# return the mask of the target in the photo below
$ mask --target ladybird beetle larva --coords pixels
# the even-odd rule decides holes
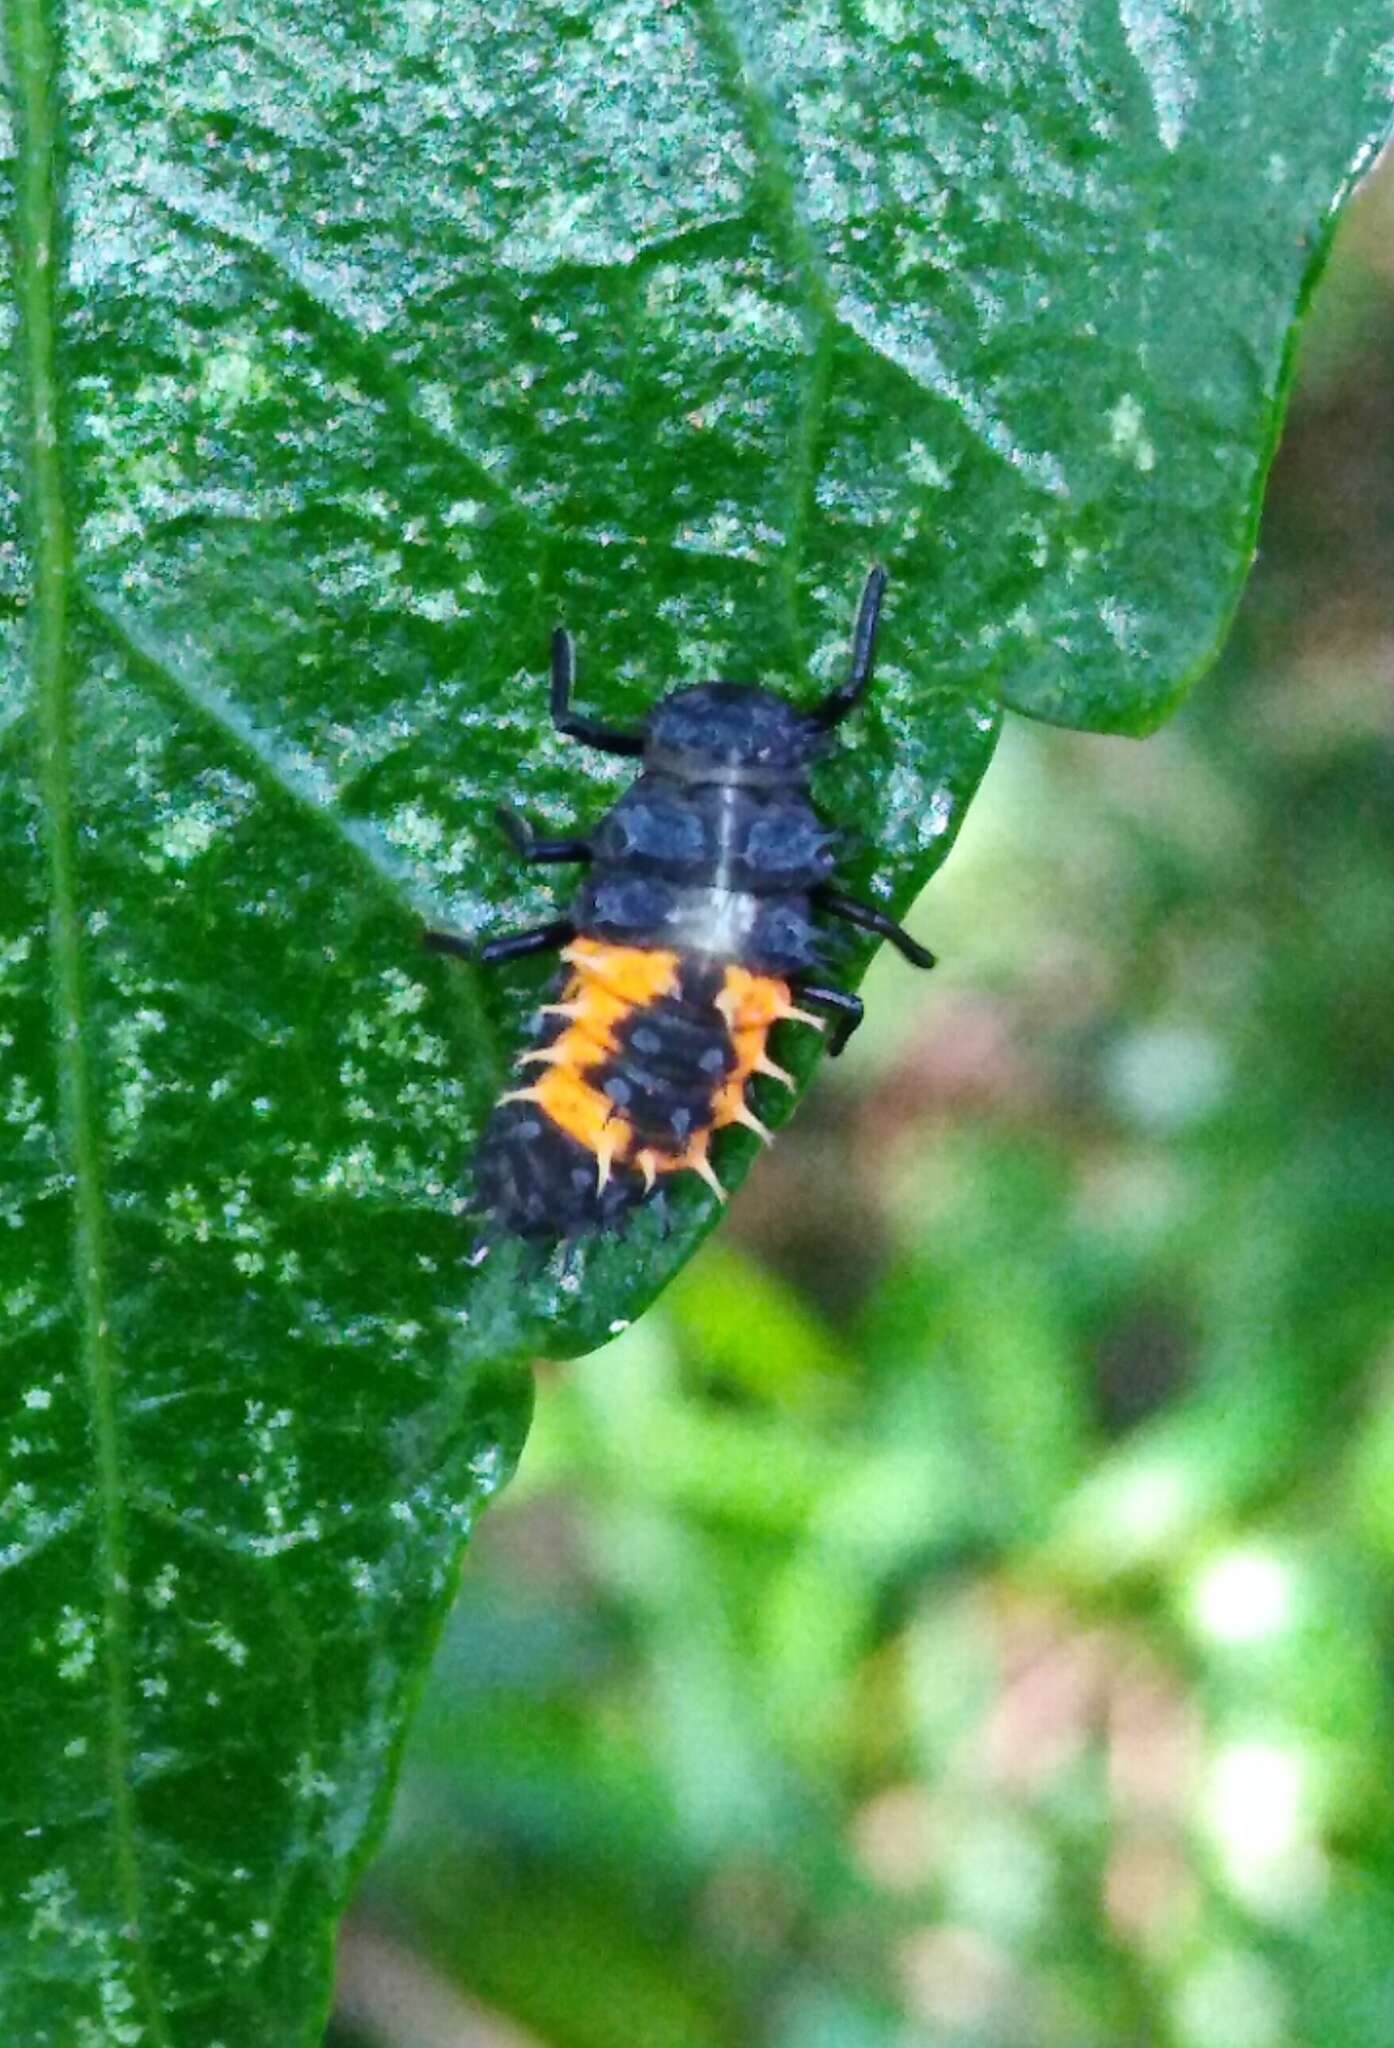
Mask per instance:
[[[539,927],[497,937],[478,950],[453,933],[428,932],[427,946],[489,965],[556,949],[567,970],[539,1014],[537,1040],[518,1060],[518,1084],[500,1097],[486,1124],[474,1167],[478,1205],[499,1232],[556,1240],[615,1225],[671,1173],[693,1171],[723,1197],[709,1153],[714,1133],[737,1123],[769,1137],[746,1098],[756,1073],[791,1087],[791,1077],[768,1056],[769,1032],[784,1019],[829,1032],[829,1051],[838,1054],[863,1016],[859,997],[822,979],[818,913],[889,939],[914,966],[929,968],[934,958],[885,914],[836,887],[833,832],[815,810],[808,785],[812,763],[869,687],[886,572],[876,566],[861,593],[848,677],[809,712],[756,685],[714,681],[672,692],[656,704],[639,730],[614,730],[572,709],[573,656],[570,636],[559,627],[551,643],[551,714],[558,731],[589,746],[643,760],[636,780],[585,837],[543,839],[510,810],[499,819],[523,860],[536,864],[584,864],[589,870],[566,915]]]

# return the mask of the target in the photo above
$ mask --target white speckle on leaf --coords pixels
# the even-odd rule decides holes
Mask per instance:
[[[28,1086],[22,1076],[15,1076],[10,1086],[2,1111],[4,1123],[20,1131],[24,1143],[37,1148],[44,1143],[47,1132],[42,1098]]]
[[[189,789],[174,793],[160,788],[149,791],[156,810],[155,846],[147,864],[157,869],[167,863],[184,868],[208,851],[218,837],[232,827],[256,801],[254,785],[221,768],[200,774]],[[143,784],[153,778],[147,765],[138,757],[131,770]]]
[[[300,1803],[329,1802],[335,1798],[338,1788],[335,1780],[319,1768],[314,1757],[308,1753],[301,1753],[290,1776],[284,1781]]]
[[[1099,601],[1097,608],[1099,618],[1110,638],[1122,652],[1136,654],[1141,648],[1141,621],[1138,614],[1132,608],[1113,598],[1105,598]]]
[[[918,17],[909,10],[902,0],[862,0],[862,12],[869,26],[890,40],[900,41],[914,34],[918,26]]]
[[[489,1444],[471,1457],[469,1467],[472,1476],[483,1493],[492,1493],[503,1480],[503,1456],[498,1444]]]
[[[166,1195],[165,1235],[173,1243],[219,1243],[232,1246],[232,1262],[237,1271],[260,1270],[267,1249],[270,1223],[253,1205],[251,1185],[246,1175],[222,1180],[212,1198],[193,1185],[171,1190]],[[248,1254],[256,1256],[251,1268],[247,1263]]]
[[[26,1390],[23,1396],[24,1406],[31,1410],[46,1410],[52,1405],[52,1393],[50,1389],[35,1386]]]
[[[219,821],[216,812],[209,806],[195,802],[182,812],[172,814],[164,821],[158,842],[162,856],[180,865],[186,865],[211,846],[218,833]]]
[[[95,1663],[97,1636],[96,1623],[71,1606],[65,1606],[55,1632],[57,1642],[67,1653],[58,1663],[59,1676],[71,1682],[87,1674]]]
[[[328,1161],[319,1185],[326,1192],[360,1195],[376,1191],[384,1185],[385,1178],[379,1166],[373,1149],[364,1142]]]
[[[74,1882],[64,1868],[56,1867],[35,1875],[19,1895],[31,1909],[28,1927],[29,1941],[46,1949],[48,1970],[61,1966],[64,1975],[75,1981],[96,1982],[100,2019],[79,2019],[73,2037],[74,2048],[136,2048],[147,2030],[127,2017],[138,2001],[127,1977],[125,1956],[117,1953],[118,1934],[107,1918],[97,1918],[83,1911]]]
[[[1131,394],[1124,394],[1108,415],[1111,444],[1114,453],[1144,474],[1149,473],[1155,465],[1155,447],[1144,431],[1144,412],[1138,400]]]
[[[461,607],[457,593],[452,587],[430,591],[412,591],[407,600],[407,608],[416,615],[436,623],[445,623],[461,616]]]
[[[1118,0],[1120,21],[1130,50],[1145,78],[1152,99],[1159,137],[1167,151],[1174,151],[1182,140],[1190,108],[1197,92],[1197,82],[1188,58],[1187,41],[1194,15],[1188,0]]]
[[[382,978],[388,992],[387,1009],[390,1016],[404,1016],[413,1014],[420,1010],[426,1001],[428,992],[423,984],[412,979],[398,969],[388,969]]]
[[[784,537],[780,531],[761,521],[750,524],[743,515],[732,506],[716,507],[704,521],[684,523],[674,534],[672,546],[693,554],[734,557],[757,562],[783,545]]]
[[[202,362],[198,395],[201,402],[223,420],[229,419],[248,401],[264,397],[271,389],[271,379],[256,359],[256,345],[248,333],[230,340],[219,350],[206,356]]]
[[[1021,446],[1009,424],[992,409],[986,397],[955,376],[922,320],[901,309],[878,306],[844,292],[838,303],[839,318],[871,349],[915,380],[923,389],[952,406],[981,443],[1021,475],[1054,497],[1068,497],[1069,485],[1055,455]]]
[[[391,843],[412,858],[430,866],[435,875],[458,875],[465,872],[471,856],[470,842],[462,836],[449,840],[444,822],[415,803],[398,805],[384,823],[384,834]]]
[[[912,440],[902,458],[902,465],[910,481],[923,488],[940,491],[950,489],[953,473],[920,440]]]
[[[240,1668],[246,1664],[249,1654],[247,1646],[223,1623],[216,1623],[208,1632],[209,1644],[235,1666]]]
[[[284,1433],[295,1423],[294,1411],[284,1407],[269,1411],[261,1400],[248,1400],[244,1415],[251,1435],[254,1453],[244,1482],[258,1489],[267,1533],[248,1536],[245,1546],[255,1555],[270,1556],[319,1539],[322,1531],[318,1515],[304,1515],[292,1524],[300,1483],[299,1458],[283,1443]]]
[[[36,1876],[21,1892],[22,1900],[34,1907],[29,1924],[29,1939],[34,1940],[51,1933],[69,1934],[73,1925],[71,1917],[76,1904],[76,1893],[66,1870],[59,1867]]]

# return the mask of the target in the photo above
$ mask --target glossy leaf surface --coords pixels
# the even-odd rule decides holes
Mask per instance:
[[[471,1513],[514,1456],[526,1422],[525,1352],[588,1345],[641,1308],[712,1218],[701,1190],[565,1271],[501,1250],[475,1269],[460,1216],[459,1169],[545,975],[480,976],[420,954],[425,917],[473,932],[545,916],[552,892],[517,873],[489,819],[505,795],[556,828],[601,806],[617,777],[544,728],[545,636],[558,613],[577,631],[587,707],[630,720],[672,684],[724,672],[810,692],[838,674],[867,561],[892,571],[877,695],[821,778],[855,886],[903,906],[942,858],[990,753],[1001,698],[1053,717],[1144,729],[1211,648],[1242,573],[1292,324],[1332,203],[1385,121],[1390,64],[1377,7],[1100,8],[862,7],[72,5],[13,0],[6,15],[0,494],[0,1129],[7,1482],[0,1503],[9,1662],[0,1881],[0,2011],[6,2039],[236,2048],[312,2040],[325,1995],[329,1928],[369,1836]]]

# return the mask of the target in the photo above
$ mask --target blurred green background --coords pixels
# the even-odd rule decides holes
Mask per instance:
[[[947,869],[911,921],[944,960],[931,982],[883,954],[867,986],[869,1023],[747,1186],[721,1231],[648,1319],[597,1356],[540,1376],[537,1421],[517,1481],[481,1527],[411,1741],[389,1837],[346,1927],[332,2048],[1152,2048],[1388,2048],[1394,2034],[1394,178],[1385,169],[1352,208],[1309,326],[1250,591],[1225,657],[1173,724],[1142,745],[1013,725]]]

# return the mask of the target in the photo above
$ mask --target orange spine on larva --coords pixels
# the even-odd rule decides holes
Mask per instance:
[[[751,1129],[767,1142],[770,1134],[750,1107],[745,1095],[752,1076],[759,1072],[792,1088],[793,1078],[767,1056],[767,1041],[774,1023],[794,1016],[822,1027],[820,1021],[793,1007],[789,985],[776,977],[761,975],[734,964],[726,966],[722,986],[713,1003],[726,1025],[735,1062],[713,1096],[711,1122],[680,1153],[665,1155],[646,1148],[635,1160],[650,1181],[655,1173],[694,1170],[723,1197],[708,1157],[713,1132],[737,1123]]]
[[[529,1087],[511,1092],[506,1101],[534,1103],[557,1130],[584,1148],[596,1161],[597,1186],[604,1190],[616,1169],[633,1169],[651,1189],[658,1177],[692,1170],[723,1196],[708,1153],[715,1131],[741,1124],[768,1141],[769,1133],[746,1100],[751,1077],[760,1073],[793,1087],[792,1077],[767,1056],[768,1035],[776,1022],[793,1017],[821,1027],[821,1022],[794,1007],[788,982],[730,963],[714,970],[700,965],[694,986],[691,961],[674,950],[619,946],[580,936],[562,954],[571,971],[559,1001],[543,1006],[542,1017],[561,1019],[561,1027],[541,1045],[522,1055],[518,1064],[541,1069]],[[660,1021],[669,998],[687,1018],[686,1031],[705,1013],[717,1044],[724,1039],[730,1058],[702,1107],[699,1123],[681,1136],[665,1134],[641,1113],[633,1092],[646,1084],[630,1062],[635,1025],[644,1024],[656,1035],[676,1025]],[[651,1117],[655,1081],[647,1079]]]
[[[727,967],[723,989],[716,999],[716,1006],[728,1023],[737,1060],[720,1098],[716,1126],[749,1120],[737,1107],[752,1076],[760,1073],[792,1089],[794,1077],[768,1057],[767,1045],[770,1032],[775,1023],[793,1018],[822,1030],[822,1021],[792,1004],[790,986],[781,979],[757,974],[738,966]]]
[[[521,1055],[518,1064],[542,1066],[543,1071],[529,1087],[511,1092],[504,1100],[535,1102],[552,1124],[585,1147],[596,1159],[599,1185],[607,1183],[614,1165],[627,1163],[635,1146],[635,1131],[610,1096],[590,1084],[588,1071],[605,1065],[616,1050],[615,1031],[635,1011],[678,988],[679,956],[659,950],[617,947],[581,936],[564,949],[562,957],[573,970],[557,1003],[545,1006],[542,1014],[564,1018],[566,1027],[544,1045]]]

